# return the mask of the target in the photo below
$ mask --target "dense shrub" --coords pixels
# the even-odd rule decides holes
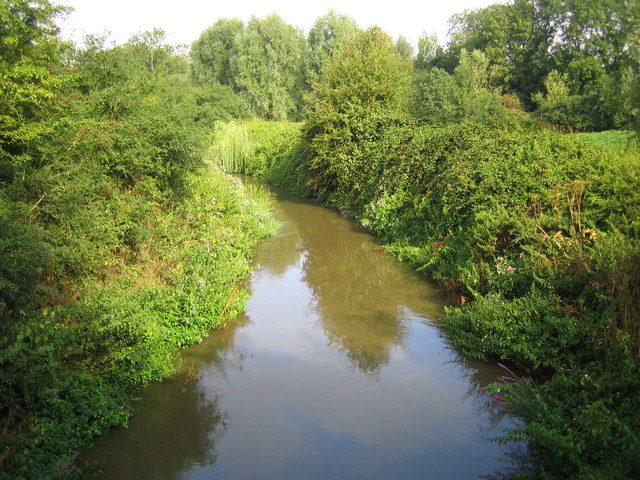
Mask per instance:
[[[165,379],[173,370],[178,349],[192,344],[239,311],[246,297],[238,283],[248,272],[247,258],[258,238],[273,231],[275,225],[270,214],[270,200],[258,191],[251,191],[217,171],[210,170],[205,174],[190,176],[185,186],[188,202],[175,206],[159,204],[149,208],[143,218],[129,218],[130,228],[140,229],[134,255],[122,239],[118,244],[123,255],[104,257],[109,265],[91,268],[91,272],[101,273],[94,279],[84,277],[83,286],[76,286],[76,295],[61,305],[22,312],[8,329],[5,324],[0,342],[0,409],[5,415],[0,445],[11,454],[3,458],[1,478],[48,478],[56,474],[55,460],[70,456],[93,438],[116,424],[125,424],[130,414],[129,403],[138,389],[152,381]],[[98,238],[94,247],[105,247]]]
[[[185,58],[163,44],[159,30],[138,35],[124,45],[107,48],[94,37],[81,52],[74,52],[56,39],[52,16],[62,10],[45,1],[11,1],[0,4],[1,27],[0,96],[0,373],[0,479],[58,478],[71,472],[73,455],[112,425],[127,423],[131,400],[140,387],[169,375],[178,349],[191,344],[239,310],[246,295],[237,283],[247,272],[247,259],[256,240],[274,229],[267,195],[248,189],[202,163],[204,138],[215,122],[246,115],[246,107],[226,88],[189,85]],[[62,50],[72,61],[63,65]]]
[[[599,94],[591,94],[589,95],[578,95],[566,96],[555,102],[544,104],[535,112],[535,116],[539,118],[545,123],[569,129],[581,131],[600,131],[615,127],[611,123],[610,116],[602,102]]]

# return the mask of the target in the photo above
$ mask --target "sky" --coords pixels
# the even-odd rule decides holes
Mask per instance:
[[[450,15],[468,10],[485,7],[500,0],[392,0],[383,2],[374,0],[313,0],[309,1],[291,0],[80,0],[53,0],[53,3],[74,7],[75,11],[58,21],[63,38],[81,43],[85,34],[104,34],[110,32],[110,39],[116,43],[123,43],[137,33],[160,28],[166,32],[165,43],[190,45],[208,27],[220,18],[240,18],[246,22],[253,16],[261,18],[271,13],[277,13],[288,23],[307,32],[316,19],[332,9],[337,13],[351,16],[361,28],[379,26],[394,38],[403,35],[415,46],[422,33],[436,34],[440,43],[445,44]]]

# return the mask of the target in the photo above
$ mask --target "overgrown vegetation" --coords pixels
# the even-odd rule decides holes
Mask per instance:
[[[640,473],[640,404],[638,368],[640,364],[640,307],[638,298],[640,156],[634,150],[599,146],[597,141],[545,128],[519,115],[493,120],[483,117],[442,126],[414,124],[401,97],[409,83],[401,57],[388,37],[374,29],[363,33],[331,58],[314,92],[314,103],[300,134],[292,124],[290,144],[284,149],[277,135],[265,136],[260,126],[246,125],[252,142],[254,128],[263,150],[274,152],[271,163],[253,154],[245,170],[269,178],[281,167],[289,184],[353,216],[387,242],[386,250],[440,282],[452,302],[442,323],[453,344],[472,357],[501,360],[525,376],[494,386],[495,404],[524,421],[502,440],[523,440],[528,447],[513,458],[519,468],[512,478],[636,478]],[[384,82],[362,73],[365,64],[379,73]]]
[[[454,16],[449,44],[441,47],[433,36],[421,37],[416,55],[403,37],[394,42],[377,27],[361,32],[351,18],[331,12],[317,20],[307,37],[275,15],[245,23],[236,19],[219,19],[193,45],[188,58],[164,43],[160,30],[137,35],[124,45],[107,47],[105,38],[89,37],[81,50],[58,41],[54,19],[63,9],[43,0],[10,0],[0,3],[0,381],[0,478],[54,478],[70,473],[73,454],[92,437],[128,419],[127,404],[139,386],[170,374],[177,349],[192,343],[240,308],[243,295],[236,282],[246,273],[245,260],[255,240],[273,229],[266,195],[248,190],[216,169],[204,168],[203,159],[227,169],[259,176],[299,194],[313,196],[353,216],[387,242],[386,250],[440,282],[451,301],[443,323],[453,344],[472,357],[504,360],[522,376],[503,379],[492,391],[497,405],[524,421],[505,438],[526,441],[514,478],[636,478],[640,476],[640,307],[640,198],[640,157],[631,132],[639,133],[640,11],[637,2],[515,0]],[[574,135],[564,132],[603,130],[626,127],[629,131]]]
[[[246,106],[230,89],[219,86],[194,86],[189,82],[186,58],[162,43],[162,31],[138,35],[124,45],[106,48],[102,39],[91,37],[84,48],[77,51],[57,40],[54,18],[61,9],[46,2],[17,0],[0,3],[0,186],[0,478],[21,479],[57,478],[74,474],[73,455],[113,425],[126,424],[131,400],[142,386],[171,374],[178,349],[194,343],[241,309],[245,295],[238,283],[247,273],[247,259],[257,239],[274,230],[269,198],[259,191],[247,189],[202,161],[204,139],[217,121],[247,116]]]

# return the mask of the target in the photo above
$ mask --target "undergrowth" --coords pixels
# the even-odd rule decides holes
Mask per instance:
[[[105,261],[97,276],[86,277],[67,301],[30,311],[24,310],[10,330],[5,329],[0,342],[0,382],[4,412],[0,437],[1,479],[55,478],[73,470],[72,462],[66,462],[95,436],[103,434],[113,425],[126,425],[131,401],[142,387],[152,381],[162,380],[175,371],[177,351],[198,341],[211,329],[219,326],[242,310],[246,294],[239,281],[249,272],[247,260],[257,239],[274,231],[276,225],[271,215],[271,200],[263,191],[245,188],[239,180],[230,178],[220,171],[210,168],[205,172],[190,174],[183,187],[190,201],[174,204],[161,202],[147,209],[143,218],[129,219],[132,240],[112,256],[104,256]]]
[[[313,146],[308,143],[313,128],[306,124],[301,134],[291,125],[290,145],[282,146],[278,140],[260,148],[284,153],[273,155],[270,163],[252,160],[261,166],[252,172],[267,178],[282,170],[287,174],[274,177],[282,186],[294,185],[296,192],[314,196],[354,217],[387,243],[386,250],[439,282],[451,301],[442,324],[452,344],[474,358],[501,360],[531,379],[503,392],[504,409],[524,422],[502,439],[523,441],[527,448],[513,459],[519,467],[513,478],[637,478],[640,474],[640,397],[637,378],[640,361],[640,188],[640,157],[636,152],[599,146],[590,140],[533,126],[460,124],[447,127],[387,126],[383,135],[354,137],[355,144],[324,152],[323,167],[313,162]]]

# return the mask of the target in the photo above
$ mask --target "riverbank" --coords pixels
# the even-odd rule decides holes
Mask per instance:
[[[134,248],[105,256],[105,267],[95,276],[78,285],[75,297],[63,303],[23,313],[15,342],[3,350],[3,379],[21,383],[13,388],[23,396],[13,403],[3,426],[3,467],[0,478],[12,479],[73,477],[75,453],[114,425],[126,425],[131,412],[131,402],[146,384],[168,378],[176,369],[175,359],[179,350],[200,341],[210,329],[218,327],[243,310],[246,293],[240,284],[249,272],[248,260],[258,239],[275,231],[277,225],[271,214],[271,199],[263,190],[245,186],[216,168],[204,166],[187,177],[182,192],[186,202],[146,204],[145,216],[128,226],[138,232]]]
[[[223,330],[214,331],[207,339],[182,353],[182,370],[170,380],[145,389],[127,429],[115,429],[82,456],[80,463],[88,462],[98,474],[97,479],[133,478],[137,480],[223,478],[238,480],[276,480],[302,478],[312,480],[367,478],[371,480],[402,479],[472,479],[501,467],[500,452],[509,449],[487,439],[498,435],[510,421],[509,415],[495,415],[481,389],[503,374],[495,363],[471,360],[452,350],[436,325],[444,304],[436,286],[405,265],[379,251],[380,241],[340,213],[277,190],[275,216],[282,226],[277,234],[260,242],[251,263],[254,272],[247,279],[249,294],[245,310]]]
[[[302,125],[246,124],[249,142],[257,131],[253,155],[248,157],[243,171],[258,174],[293,192],[303,192],[354,217],[386,242],[386,251],[411,264],[440,283],[452,303],[441,323],[452,342],[471,357],[498,359],[523,376],[506,380],[492,389],[497,405],[525,421],[508,437],[526,441],[530,447],[513,459],[522,469],[520,478],[631,478],[640,471],[638,367],[640,337],[638,307],[639,213],[640,156],[633,152],[619,152],[564,134],[530,126],[514,125],[499,126],[459,125],[448,127],[389,127],[379,134],[384,141],[363,137],[348,147],[350,156],[338,148],[322,166],[314,161],[313,139]],[[263,151],[270,152],[265,166]],[[258,166],[250,159],[261,159]]]

